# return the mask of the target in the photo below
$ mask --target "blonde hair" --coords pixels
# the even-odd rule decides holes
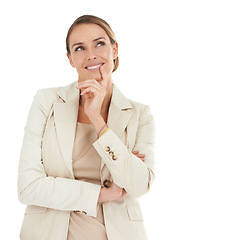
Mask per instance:
[[[110,40],[111,44],[113,44],[116,42],[116,38],[115,35],[110,26],[106,21],[100,18],[93,15],[83,15],[76,19],[71,26],[68,31],[66,39],[66,45],[67,53],[70,54],[69,41],[69,37],[72,31],[75,27],[76,26],[83,23],[91,23],[99,25],[100,27],[104,29],[108,36]],[[119,65],[119,59],[118,57],[112,61],[114,61],[114,67],[112,72],[116,71]]]

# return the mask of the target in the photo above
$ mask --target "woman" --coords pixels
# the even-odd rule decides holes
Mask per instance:
[[[142,240],[147,239],[140,207],[137,198],[148,192],[154,177],[153,145],[154,139],[154,122],[148,106],[128,99],[122,94],[112,81],[112,72],[118,68],[118,45],[110,26],[103,20],[97,17],[89,15],[85,15],[78,18],[69,29],[66,40],[67,55],[72,67],[76,68],[79,79],[66,87],[52,88],[38,90],[34,98],[27,120],[20,159],[18,179],[18,192],[19,200],[27,206],[20,236],[21,240],[86,240],[90,239],[107,240]]]

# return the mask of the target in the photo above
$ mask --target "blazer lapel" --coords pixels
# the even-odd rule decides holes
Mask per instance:
[[[78,114],[79,102],[79,89],[76,88],[78,81],[76,81],[68,86],[60,89],[57,93],[62,99],[65,102],[60,102],[56,103],[54,107],[54,111],[55,125],[58,139],[59,145],[62,155],[63,158],[68,169],[70,174],[70,178],[74,178],[73,170],[72,165],[72,154],[76,129],[77,118]]]

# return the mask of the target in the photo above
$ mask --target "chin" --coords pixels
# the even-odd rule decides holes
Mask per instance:
[[[98,81],[101,81],[103,79],[100,77],[95,77],[94,79]]]
[[[94,79],[98,81],[102,80],[102,78],[99,72],[97,73],[98,72],[94,73],[91,73],[81,77],[83,80],[90,80]]]

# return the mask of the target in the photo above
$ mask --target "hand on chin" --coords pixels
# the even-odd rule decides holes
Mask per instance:
[[[85,80],[93,80],[94,79],[98,81],[101,81],[102,79],[101,75],[99,71],[97,71],[95,72],[89,73],[85,78]]]

